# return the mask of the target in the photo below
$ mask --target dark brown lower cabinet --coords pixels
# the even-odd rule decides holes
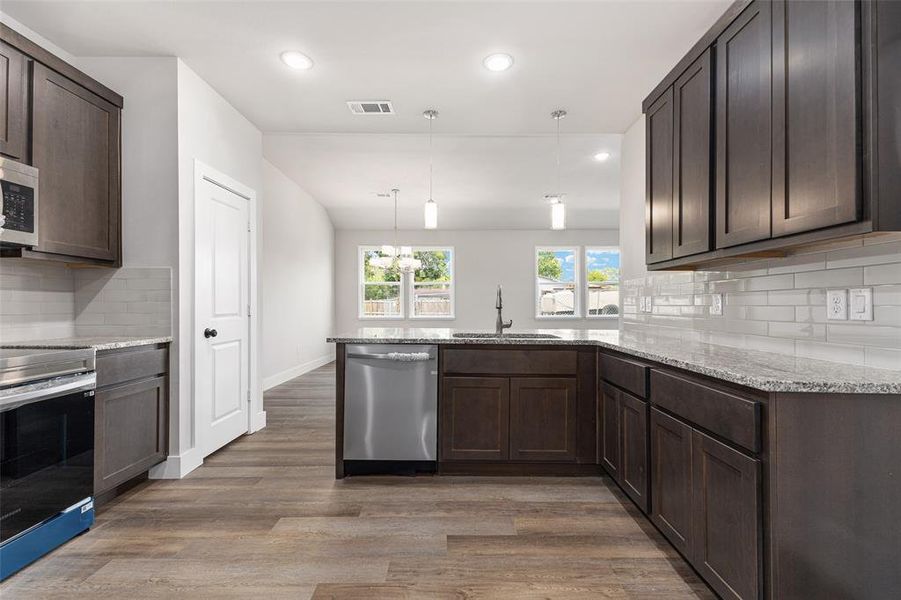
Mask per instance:
[[[168,353],[165,344],[98,353],[97,368],[99,386],[95,395],[95,443],[94,494],[100,504],[116,495],[117,487],[145,474],[150,468],[166,459],[168,443]]]
[[[759,501],[760,467],[759,462],[697,431],[692,431],[692,550],[690,560],[701,575],[723,598],[750,599],[759,597],[760,583],[759,555],[760,549],[760,518]]]
[[[617,388],[606,382],[601,382],[599,400],[600,445],[602,465],[643,512],[647,513],[649,508],[648,497],[648,404],[626,392]]]
[[[760,596],[760,532],[761,522],[760,499],[760,462],[694,429],[689,425],[652,407],[650,420],[651,450],[651,488],[653,496],[651,518],[671,543],[681,552],[722,598],[753,599]]]
[[[649,508],[648,497],[648,407],[647,403],[624,392],[619,392],[619,415],[621,438],[620,465],[620,480],[624,490],[643,512],[647,513]]]
[[[650,410],[651,489],[653,497],[650,518],[673,545],[687,557],[691,556],[692,530],[691,526],[692,516],[691,498],[692,492],[692,450],[691,427],[654,408]]]
[[[442,381],[440,434],[441,438],[441,456],[443,460],[485,460],[492,461],[507,460],[509,453],[510,379],[503,377],[445,377]]]
[[[102,493],[144,472],[166,458],[167,389],[167,379],[162,376],[99,390],[95,395],[95,431],[101,432],[97,439],[103,443],[95,451],[95,494]]]
[[[620,452],[619,418],[618,399],[618,390],[608,383],[602,382],[600,386],[598,403],[599,415],[598,421],[600,425],[599,432],[599,451],[601,463],[605,470],[615,479],[619,478]]]
[[[576,427],[577,383],[575,378],[543,377],[539,378],[511,378],[510,383],[510,451],[509,456],[510,460],[568,462],[576,459]]]

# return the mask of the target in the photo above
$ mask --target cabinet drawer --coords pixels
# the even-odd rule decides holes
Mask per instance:
[[[669,373],[654,369],[651,373],[651,400],[653,404],[664,408],[695,424],[753,452],[760,451],[760,407],[758,402]]]
[[[599,356],[599,376],[603,379],[612,383],[642,398],[648,398],[648,376],[649,367],[645,364],[613,356],[602,352]]]
[[[443,348],[442,351],[443,373],[468,374],[515,375],[575,375],[577,371],[577,352],[573,350],[529,350],[507,349],[500,350]]]
[[[98,353],[96,360],[97,388],[168,373],[168,349],[164,346],[145,346],[143,347],[115,350]]]

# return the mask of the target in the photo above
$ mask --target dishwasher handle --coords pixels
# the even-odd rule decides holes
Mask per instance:
[[[399,352],[379,353],[355,353],[347,353],[347,358],[356,358],[365,359],[384,360],[398,362],[424,362],[432,359],[431,354],[427,352],[421,352],[403,353]]]

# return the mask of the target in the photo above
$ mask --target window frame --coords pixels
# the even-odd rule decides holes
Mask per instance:
[[[583,269],[585,278],[584,286],[584,299],[585,313],[584,318],[589,319],[607,320],[616,319],[620,319],[622,316],[621,312],[614,315],[591,315],[589,303],[589,283],[587,275],[588,255],[589,251],[615,251],[619,254],[621,262],[621,251],[619,246],[583,246],[583,264],[587,268]],[[621,295],[621,264],[620,266],[620,281],[617,282],[617,292]],[[619,295],[617,305],[621,311],[621,297]]]
[[[357,290],[358,320],[369,321],[397,321],[408,320],[425,321],[456,320],[456,301],[455,297],[456,287],[456,250],[454,246],[446,245],[411,246],[412,252],[425,251],[445,250],[451,252],[450,269],[451,280],[447,282],[419,282],[420,285],[439,284],[449,284],[449,290],[451,314],[440,316],[418,316],[414,314],[415,288],[414,273],[402,274],[399,282],[366,283],[365,278],[364,264],[366,251],[381,250],[382,245],[368,244],[358,246],[357,258],[358,256],[357,275],[358,281]],[[399,290],[400,311],[398,315],[387,316],[375,315],[368,315],[364,313],[365,285],[397,285]]]
[[[365,253],[369,251],[377,250],[381,251],[382,245],[360,245],[358,248],[358,264],[357,268],[358,282],[357,290],[358,300],[358,320],[376,321],[381,320],[390,320],[395,321],[404,319],[405,296],[404,291],[404,277],[401,273],[401,279],[397,282],[366,283],[365,278]],[[372,315],[367,315],[364,313],[365,291],[365,285],[397,285],[399,289],[399,314],[390,316]]]
[[[456,256],[455,246],[429,245],[427,246],[413,246],[412,249],[413,254],[420,251],[450,251],[451,257],[449,268],[450,272],[450,282],[418,282],[422,285],[449,284],[450,308],[450,315],[435,316],[433,315],[424,316],[415,314],[415,288],[416,284],[414,271],[405,275],[404,279],[408,280],[409,292],[407,302],[408,319],[420,321],[437,320],[455,320],[456,316],[456,304],[455,300],[456,278],[455,266]]]
[[[534,290],[533,294],[534,316],[535,320],[575,320],[583,318],[581,313],[582,309],[582,276],[581,271],[582,247],[578,245],[571,246],[565,245],[550,246],[546,245],[536,245],[532,256],[533,268],[533,282]],[[542,315],[540,308],[540,293],[541,287],[539,283],[538,264],[538,254],[543,251],[557,252],[562,251],[572,251],[574,258],[574,309],[572,315]]]

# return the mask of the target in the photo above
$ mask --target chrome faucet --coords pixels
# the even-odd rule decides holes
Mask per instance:
[[[502,287],[499,283],[497,287],[496,310],[497,308],[496,333],[496,337],[502,337],[504,329],[508,329],[512,327],[513,321],[511,320],[506,322],[503,320],[502,313],[503,304],[502,299]]]

